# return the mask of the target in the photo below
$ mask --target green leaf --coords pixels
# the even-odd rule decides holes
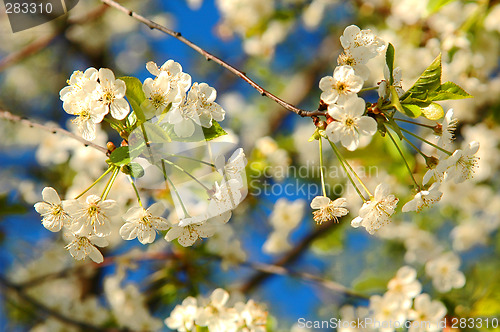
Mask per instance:
[[[122,170],[123,173],[130,175],[135,178],[139,178],[143,176],[145,172],[144,171],[143,167],[139,164],[134,162],[132,162],[128,164],[123,166],[121,170]]]
[[[410,104],[402,104],[403,112],[405,114],[410,117],[415,118],[421,115],[422,111],[420,107],[418,105]]]
[[[436,103],[431,103],[430,105],[426,107],[422,107],[421,109],[423,116],[430,120],[437,120],[441,119],[444,115],[444,111],[441,105],[440,105]]]
[[[204,128],[203,126],[203,132],[205,136],[205,140],[208,141],[212,140],[216,138],[228,134],[224,130],[219,124],[218,122],[214,121],[212,121],[212,126],[209,128]]]
[[[112,163],[117,166],[122,166],[127,164],[130,163],[131,159],[129,153],[129,147],[127,146],[122,146],[124,147],[119,147],[112,152],[109,159],[111,163]]]
[[[402,106],[396,90],[394,86],[391,86],[389,87],[390,91],[390,95],[391,105],[398,111],[402,113],[406,114]]]
[[[143,111],[141,105],[146,98],[142,88],[142,83],[138,78],[134,77],[120,77],[119,79],[123,80],[126,85],[126,96],[137,118],[141,122],[145,122],[145,116]]]
[[[440,89],[432,92],[429,96],[429,100],[434,101],[438,101],[456,99],[472,98],[472,96],[466,92],[466,91],[456,84],[452,82],[446,82],[441,85]]]
[[[423,72],[419,78],[414,84],[401,98],[401,100],[404,100],[411,96],[423,100],[427,100],[421,98],[424,96],[426,96],[432,91],[438,90],[441,86],[441,75],[442,71],[441,58],[441,54],[439,54],[429,67]]]
[[[392,44],[390,43],[389,42],[386,52],[386,63],[388,67],[389,71],[390,82],[389,80],[389,82],[391,86],[394,82],[393,74],[394,64],[395,50]]]
[[[427,5],[427,12],[430,14],[432,14],[438,11],[444,6],[456,0],[429,0],[428,4]]]

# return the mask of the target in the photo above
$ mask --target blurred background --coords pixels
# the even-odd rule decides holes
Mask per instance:
[[[74,130],[58,96],[73,71],[91,67],[112,69],[117,76],[151,77],[144,65],[150,60],[160,65],[172,58],[197,82],[206,82],[217,90],[217,100],[227,112],[221,125],[248,156],[249,194],[235,212],[224,233],[185,249],[158,237],[155,243],[145,247],[137,241],[122,241],[118,236],[104,252],[105,262],[100,267],[87,261],[75,262],[64,249],[65,242],[58,233],[47,232],[33,208],[45,186],[53,186],[62,196],[74,196],[106,169],[103,155],[67,137],[0,119],[0,275],[23,288],[29,295],[70,316],[81,318],[86,298],[94,297],[107,315],[100,321],[94,316],[96,326],[120,327],[114,313],[121,308],[119,297],[134,296],[147,310],[151,325],[142,329],[168,331],[163,321],[186,296],[209,295],[217,286],[227,289],[234,298],[252,298],[268,307],[270,331],[303,331],[297,327],[297,319],[317,320],[339,317],[339,309],[344,305],[367,306],[369,296],[386,292],[388,282],[404,264],[415,267],[425,292],[445,304],[449,317],[494,317],[500,315],[500,235],[500,183],[498,179],[500,127],[500,5],[498,1],[373,0],[363,1],[318,0],[225,0],[119,1],[125,6],[175,31],[241,70],[265,88],[290,103],[306,110],[317,110],[320,93],[318,83],[322,76],[331,75],[342,49],[339,40],[346,26],[353,24],[373,31],[396,48],[395,64],[402,69],[402,87],[407,90],[441,51],[443,58],[443,81],[454,81],[475,98],[443,103],[444,109],[453,108],[459,121],[456,137],[456,148],[475,140],[481,143],[479,166],[473,179],[457,186],[447,183],[441,203],[418,214],[395,214],[392,223],[374,236],[349,226],[361,204],[330,150],[325,149],[329,197],[347,197],[352,214],[335,223],[316,226],[308,203],[320,193],[317,143],[307,141],[315,129],[310,118],[301,118],[260,95],[245,82],[173,38],[153,30],[96,0],[85,0],[59,19],[13,34],[3,7],[0,20],[0,109],[42,124]],[[376,136],[355,152],[343,151],[371,189],[381,182],[389,184],[402,203],[410,200],[412,184],[394,148],[383,138]],[[0,331],[79,331],[78,326],[53,321],[53,315],[4,286],[0,294]],[[450,251],[457,255],[467,282],[462,288],[443,293],[435,289],[424,268],[428,260]],[[371,75],[364,86],[374,86],[383,78],[384,56],[369,61]],[[110,140],[118,146],[121,140],[104,122],[95,142],[103,147]],[[134,203],[124,180],[109,196],[125,205]],[[259,272],[258,262],[287,268],[285,275]],[[425,172],[425,160],[415,157],[410,164],[419,179]],[[272,220],[290,218],[295,226],[285,230]],[[322,277],[321,281],[308,280],[295,272],[305,272]],[[135,286],[138,292],[120,293],[119,284]],[[363,95],[366,101],[375,102],[378,97],[376,90]],[[342,284],[346,289],[331,289],[322,279]],[[420,132],[430,138],[433,132]],[[416,132],[420,127],[409,125]]]

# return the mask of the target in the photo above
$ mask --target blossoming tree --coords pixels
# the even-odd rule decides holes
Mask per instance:
[[[497,328],[499,310],[498,215],[498,113],[498,44],[487,44],[500,33],[497,4],[488,2],[446,1],[384,1],[218,0],[213,3],[189,0],[181,4],[97,1],[81,4],[64,17],[49,23],[53,30],[32,40],[30,33],[15,35],[0,49],[7,54],[0,63],[6,75],[1,114],[6,163],[15,169],[2,168],[0,245],[7,250],[0,257],[4,326],[36,331],[310,331],[315,330],[422,331]],[[213,27],[191,17],[213,15],[219,20]],[[20,149],[36,158],[16,157],[11,152]],[[206,37],[210,28],[217,36]],[[176,30],[174,16],[180,17]]]

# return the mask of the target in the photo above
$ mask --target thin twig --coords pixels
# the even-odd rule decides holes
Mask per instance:
[[[151,29],[155,29],[171,36],[177,39],[205,57],[207,61],[211,60],[228,70],[245,81],[255,89],[263,96],[267,97],[274,101],[286,109],[303,117],[307,117],[323,115],[326,113],[322,111],[307,111],[290,104],[271,93],[252,80],[243,72],[217,57],[201,48],[201,47],[182,36],[180,32],[177,32],[167,28],[136,13],[112,0],[100,0],[104,3],[119,10],[146,25]]]
[[[64,129],[56,127],[51,127],[37,123],[13,114],[7,111],[0,109],[0,119],[4,119],[9,121],[16,122],[29,126],[31,128],[37,128],[45,130],[54,134],[59,133],[79,141],[86,146],[89,146],[104,153],[107,153],[107,148],[101,146],[86,140],[79,136]]]
[[[118,329],[110,329],[98,327],[82,321],[76,320],[60,313],[60,312],[49,307],[35,298],[26,293],[23,288],[11,282],[6,278],[0,274],[0,286],[5,289],[13,292],[21,299],[32,305],[42,312],[64,323],[80,328],[81,330],[88,331],[108,332],[115,331],[123,331]]]

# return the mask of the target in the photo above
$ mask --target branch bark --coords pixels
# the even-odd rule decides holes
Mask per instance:
[[[8,111],[0,109],[0,119],[4,119],[13,122],[17,122],[28,126],[32,128],[37,128],[53,133],[53,134],[60,133],[71,138],[76,140],[87,146],[91,147],[104,153],[107,153],[107,148],[101,146],[86,140],[79,136],[64,129],[56,127],[49,127],[29,120],[13,114]]]
[[[173,37],[177,39],[200,54],[205,57],[207,61],[211,60],[242,79],[259,92],[262,96],[266,96],[280,105],[284,108],[302,117],[307,117],[323,115],[326,113],[325,112],[319,111],[307,111],[290,104],[271,93],[249,78],[245,73],[219,58],[203,49],[196,44],[187,39],[180,33],[167,28],[134,12],[112,0],[100,0],[104,3],[119,10],[142,23],[146,25],[151,29],[155,29]]]

